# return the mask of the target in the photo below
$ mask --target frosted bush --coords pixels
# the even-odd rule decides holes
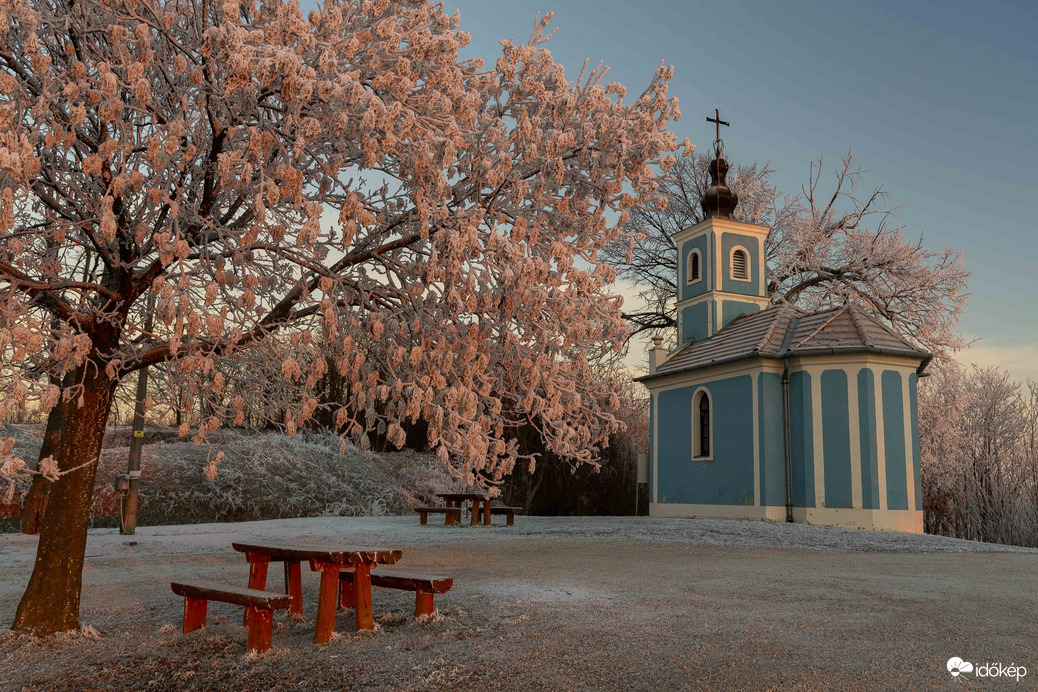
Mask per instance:
[[[222,431],[209,437],[224,455],[217,475],[210,480],[202,471],[215,453],[210,448],[183,441],[144,445],[142,464],[140,523],[147,524],[170,524],[283,519],[295,517],[354,517],[410,514],[415,492],[413,476],[403,482],[394,474],[412,466],[432,466],[438,463],[427,456],[409,454],[407,460],[393,459],[403,454],[380,454],[360,451],[349,442],[341,455],[337,435],[305,432],[291,438],[278,434]],[[117,514],[117,499],[110,489],[112,477],[126,466],[128,447],[105,449],[98,481],[98,496],[112,496],[112,502],[95,502],[105,514]]]
[[[291,438],[281,434],[222,429],[209,434],[214,450],[180,438],[169,439],[169,430],[147,430],[142,462],[140,525],[256,520],[311,516],[377,516],[407,514],[413,506],[437,501],[434,494],[458,489],[458,483],[435,457],[407,451],[390,453],[361,452],[349,441],[340,455],[340,439],[332,433],[304,431]],[[128,428],[110,428],[96,481],[93,508],[93,525],[115,525],[119,509],[119,496],[111,484],[116,474],[125,473],[131,435]],[[38,426],[6,424],[3,433],[16,439],[15,449],[22,458],[36,460],[40,443]],[[218,474],[210,481],[203,471],[219,449],[225,454],[218,466]],[[4,515],[15,519],[19,512],[18,496]],[[28,486],[17,488],[19,496]]]
[[[307,516],[346,516],[400,514],[411,511],[407,501],[397,490],[397,483],[374,454],[361,453],[350,445],[339,455],[340,440],[336,435],[305,433],[291,439],[281,434],[226,435],[217,445],[226,454],[219,465],[219,473],[211,480],[201,475],[211,450],[186,442],[145,446],[141,496],[142,520],[148,523],[230,521],[239,521]]]

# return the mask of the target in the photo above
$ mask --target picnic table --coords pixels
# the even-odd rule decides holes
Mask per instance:
[[[307,543],[291,544],[254,542],[232,542],[234,550],[245,553],[250,569],[248,588],[262,591],[265,587],[269,562],[284,562],[286,590],[292,599],[289,614],[302,614],[301,562],[308,562],[312,571],[321,572],[314,642],[319,644],[329,641],[333,632],[338,604],[340,573],[346,570],[352,570],[355,593],[355,611],[356,629],[374,629],[371,595],[371,569],[379,564],[394,564],[402,557],[402,551],[397,549],[362,547],[344,545]],[[249,624],[249,614],[247,610],[245,624]]]
[[[482,514],[484,525],[490,526],[491,522],[490,499],[486,493],[470,492],[461,492],[457,493],[438,493],[436,496],[442,499],[448,508],[454,507],[462,508],[464,502],[471,502],[471,525],[476,526],[479,522],[479,517]],[[480,510],[481,502],[483,506],[482,512]]]

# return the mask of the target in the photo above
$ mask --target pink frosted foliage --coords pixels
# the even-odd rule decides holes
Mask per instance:
[[[506,430],[531,423],[540,429],[550,449],[573,462],[594,462],[594,448],[619,427],[615,398],[590,364],[599,353],[620,348],[627,334],[618,299],[606,290],[616,274],[598,255],[608,243],[630,242],[629,213],[659,204],[659,177],[680,147],[666,127],[680,113],[666,86],[672,70],[663,66],[634,100],[596,68],[570,80],[544,47],[550,15],[539,18],[527,43],[502,42],[502,54],[492,66],[457,56],[469,37],[441,6],[417,0],[330,1],[305,16],[296,5],[278,1],[98,0],[55,5],[39,0],[0,0],[0,419],[78,399],[81,385],[61,377],[96,366],[114,385],[143,366],[157,366],[176,383],[148,405],[198,407],[197,441],[222,425],[240,423],[247,407],[278,410],[290,435],[320,408],[314,387],[332,370],[344,379],[346,395],[334,418],[360,444],[373,429],[400,446],[408,422],[424,421],[428,446],[468,480],[501,478],[520,458]],[[271,383],[251,398],[236,394],[237,378]],[[2,467],[13,475],[23,468],[8,457]]]

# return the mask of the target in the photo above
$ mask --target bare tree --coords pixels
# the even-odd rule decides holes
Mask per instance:
[[[700,202],[710,179],[708,169],[710,159],[697,153],[679,159],[669,171],[664,183],[665,204],[631,210],[629,225],[635,234],[631,243],[612,243],[603,250],[602,257],[616,268],[618,278],[636,284],[643,306],[623,314],[633,327],[632,336],[645,331],[655,333],[676,326],[674,302],[677,291],[677,253],[671,236],[682,229],[702,221],[704,217]],[[768,165],[753,165],[733,167],[728,176],[729,183],[739,195],[740,201],[735,213],[739,220],[773,226],[788,213],[787,209],[774,206],[782,199],[768,181],[773,172]]]
[[[886,194],[878,187],[862,195],[858,192],[863,176],[848,153],[835,173],[831,189],[822,189],[823,160],[811,166],[807,181],[797,195],[782,194],[769,182],[773,171],[768,165],[737,166],[729,174],[729,184],[740,197],[735,213],[738,220],[772,227],[766,246],[768,294],[773,302],[784,301],[814,310],[852,301],[939,356],[966,345],[955,328],[966,302],[968,273],[958,252],[948,248],[938,252],[925,247],[922,236],[914,240],[907,238],[893,208],[884,205]],[[634,212],[629,223],[645,233],[631,248],[614,243],[604,254],[617,268],[619,276],[639,286],[644,307],[624,313],[636,332],[647,331],[660,335],[660,330],[674,326],[677,266],[672,234],[703,219],[699,202],[708,183],[708,157],[697,153],[679,160],[665,182],[666,208]]]

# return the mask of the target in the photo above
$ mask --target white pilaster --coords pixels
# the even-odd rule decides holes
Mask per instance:
[[[915,510],[916,505],[914,473],[914,447],[912,437],[912,428],[910,387],[909,376],[902,375],[903,418],[904,422],[907,495],[907,510]]]
[[[850,453],[852,497],[852,506],[856,509],[863,509],[863,496],[861,472],[861,438],[858,397],[857,373],[854,368],[844,368],[848,382],[848,402]]]
[[[876,455],[878,470],[878,485],[879,501],[878,505],[880,510],[887,510],[887,490],[884,429],[882,375],[882,370],[873,370],[875,393],[876,425]]]
[[[658,503],[658,452],[659,428],[658,393],[655,392],[650,394],[653,420],[652,441],[652,502]]]
[[[825,507],[824,460],[824,447],[821,394],[821,369],[812,369],[813,373],[809,371],[811,379],[812,416],[813,438],[813,446],[815,507]]]

